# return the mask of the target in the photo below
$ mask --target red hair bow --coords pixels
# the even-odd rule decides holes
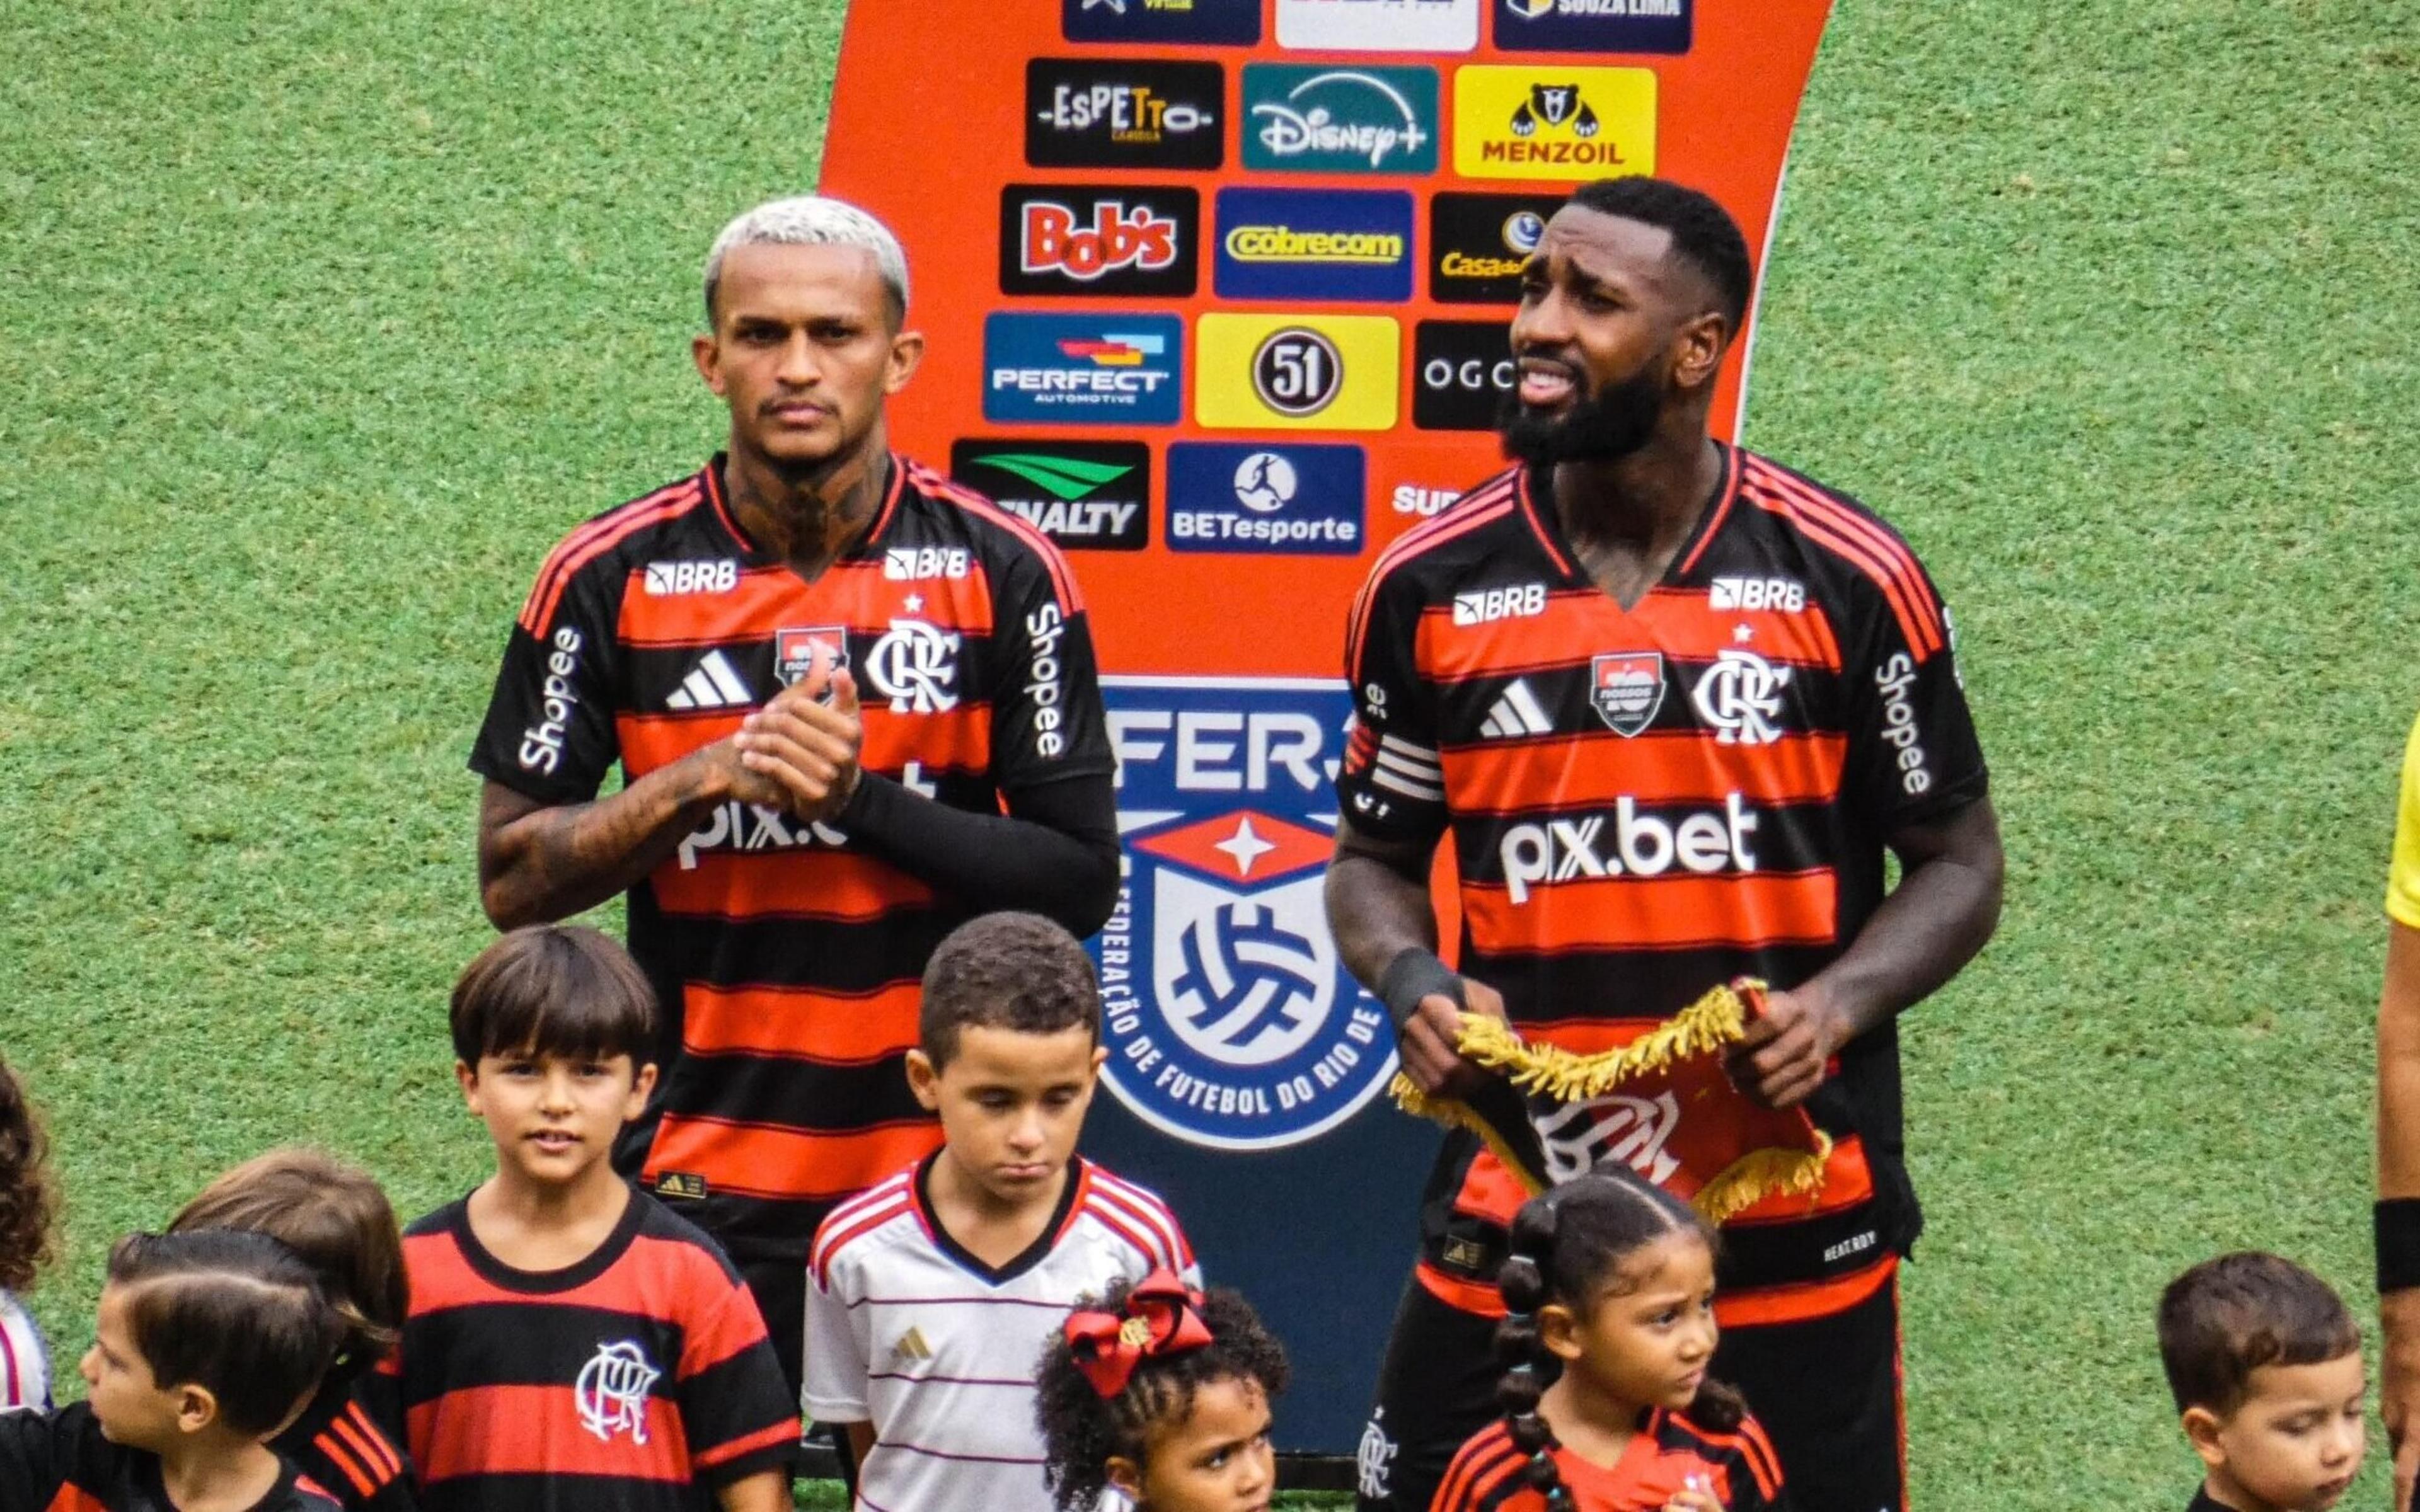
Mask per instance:
[[[1096,1309],[1078,1309],[1067,1319],[1063,1330],[1074,1362],[1104,1399],[1119,1396],[1142,1360],[1202,1348],[1212,1343],[1214,1337],[1196,1311],[1202,1299],[1165,1268],[1158,1268],[1135,1286],[1118,1313]]]

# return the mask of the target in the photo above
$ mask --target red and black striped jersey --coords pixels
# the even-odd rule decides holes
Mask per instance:
[[[79,1402],[53,1412],[21,1412],[0,1414],[0,1507],[9,1512],[178,1512],[166,1491],[157,1456],[108,1441],[87,1403]],[[289,1461],[282,1461],[279,1481],[249,1512],[338,1512],[338,1504]]]
[[[893,456],[882,508],[861,541],[810,584],[748,538],[726,503],[721,456],[697,474],[597,517],[564,539],[545,563],[516,624],[471,766],[488,778],[547,803],[591,799],[617,759],[630,781],[737,733],[743,717],[812,667],[817,644],[838,655],[861,690],[863,767],[958,810],[995,815],[1020,792],[1112,771],[1086,615],[1075,580],[1054,546],[1021,519],[918,465]],[[719,809],[628,896],[628,942],[667,1011],[657,1103],[624,1141],[616,1164],[690,1213],[740,1258],[798,1257],[830,1207],[939,1147],[939,1127],[907,1091],[903,1055],[915,1043],[919,980],[931,950],[969,910],[833,828],[732,801]]]
[[[1626,610],[1579,568],[1540,477],[1516,468],[1483,485],[1380,555],[1351,613],[1346,667],[1357,704],[1339,795],[1356,829],[1387,840],[1453,842],[1463,918],[1461,970],[1498,990],[1524,1036],[1590,1053],[1636,1036],[1718,984],[1745,974],[1786,987],[1807,980],[1851,941],[1884,896],[1885,838],[1979,798],[1987,773],[1955,669],[1948,617],[1930,579],[1899,534],[1856,502],[1750,453],[1725,447],[1721,488],[1662,579]],[[1903,1178],[1897,1034],[1888,1025],[1851,1044],[1810,1111],[1840,1142],[1819,1200],[1771,1198],[1734,1220],[1726,1237],[1725,1288],[1828,1279],[1876,1262],[1913,1235],[1914,1207]],[[1653,1175],[1656,1111],[1609,1107],[1573,1152],[1579,1165],[1620,1149]],[[1501,1209],[1518,1195],[1458,1140],[1446,1158],[1471,1163],[1464,1204]]]
[[[473,1234],[465,1198],[418,1220],[404,1234],[411,1304],[401,1348],[380,1371],[421,1482],[421,1503],[432,1512],[692,1512],[706,1502],[701,1490],[789,1466],[799,1452],[800,1420],[752,1297],[711,1239],[644,1194],[635,1192],[613,1235],[581,1264],[546,1274],[518,1271],[498,1260]]]
[[[1728,1433],[1709,1430],[1683,1415],[1656,1408],[1613,1466],[1598,1466],[1558,1445],[1550,1453],[1577,1512],[1660,1512],[1693,1478],[1730,1512],[1770,1512],[1787,1506],[1779,1461],[1764,1433],[1751,1416]],[[1508,1427],[1500,1418],[1468,1441],[1454,1458],[1432,1504],[1432,1512],[1544,1512],[1545,1499],[1526,1479],[1527,1458],[1512,1443]]]
[[[408,1457],[356,1394],[352,1381],[330,1380],[302,1414],[271,1443],[272,1446],[327,1491],[348,1512],[415,1512],[420,1504]]]

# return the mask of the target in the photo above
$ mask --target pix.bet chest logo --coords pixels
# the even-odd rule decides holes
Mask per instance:
[[[1114,1097],[1155,1129],[1196,1145],[1233,1149],[1274,1149],[1307,1141],[1350,1119],[1383,1088],[1397,1064],[1386,1012],[1351,980],[1326,926],[1323,899],[1325,867],[1334,843],[1335,778],[1351,704],[1345,687],[1326,681],[1103,678],[1109,729],[1120,764],[1120,818],[1130,863],[1116,912],[1091,948],[1101,967],[1109,1058],[1104,1073]]]
[[[1106,188],[1010,184],[1001,191],[999,244],[1001,290],[1011,295],[1075,295],[1190,296],[1197,286],[1200,195],[1194,189],[1168,186]]]

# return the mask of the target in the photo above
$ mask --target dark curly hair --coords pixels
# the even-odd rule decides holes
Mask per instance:
[[[1041,915],[1007,910],[980,917],[954,930],[935,950],[923,976],[919,1030],[919,1047],[938,1070],[955,1055],[961,1031],[970,1026],[998,1027],[1023,1034],[1054,1034],[1082,1026],[1099,1037],[1103,1011],[1094,966],[1082,946],[1066,929]]]
[[[1640,1178],[1619,1161],[1609,1161],[1522,1206],[1511,1228],[1511,1254],[1499,1272],[1499,1288],[1509,1312],[1496,1333],[1496,1353],[1507,1370],[1497,1388],[1513,1447],[1530,1458],[1524,1477],[1544,1499],[1548,1512],[1573,1512],[1573,1502],[1552,1457],[1559,1443],[1537,1409],[1558,1362],[1543,1343],[1535,1314],[1549,1302],[1581,1310],[1629,1257],[1675,1233],[1695,1233],[1712,1248],[1717,1243],[1715,1230],[1686,1202]],[[1733,1432],[1746,1413],[1738,1392],[1709,1378],[1701,1383],[1685,1415],[1713,1432]]]
[[[51,1258],[56,1194],[48,1167],[48,1143],[15,1073],[0,1060],[0,1290],[23,1291],[30,1289],[40,1268]]]
[[[1215,1288],[1204,1294],[1197,1314],[1214,1337],[1206,1348],[1143,1359],[1117,1396],[1104,1399],[1078,1367],[1063,1335],[1054,1334],[1038,1367],[1036,1414],[1045,1443],[1045,1474],[1057,1507],[1065,1512],[1095,1507],[1107,1488],[1107,1464],[1114,1457],[1141,1462],[1152,1426],[1171,1419],[1181,1422],[1190,1413],[1197,1391],[1225,1380],[1254,1381],[1272,1399],[1285,1390],[1290,1372],[1283,1348],[1238,1291]],[[1078,1307],[1121,1312],[1136,1283],[1121,1280],[1099,1300],[1084,1299]]]

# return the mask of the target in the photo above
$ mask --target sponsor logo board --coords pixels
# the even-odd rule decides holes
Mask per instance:
[[[1062,0],[1062,32],[1066,40],[1083,42],[1149,41],[1157,43],[1249,45],[1262,39],[1262,0]]]
[[[951,477],[1030,521],[1063,549],[1140,550],[1149,541],[1151,465],[1149,448],[1141,443],[959,440],[951,448]]]
[[[1455,75],[1454,125],[1454,171],[1463,177],[1580,181],[1655,172],[1657,83],[1652,69],[1600,67],[1545,68],[1485,65],[1460,69]]]
[[[1345,687],[1326,681],[1104,678],[1108,727],[1119,764],[1120,825],[1127,844],[1126,874],[1115,913],[1091,948],[1101,968],[1110,1093],[1145,1122],[1180,1141],[1218,1149],[1264,1150],[1305,1142],[1349,1119],[1373,1100],[1395,1070],[1391,1032],[1384,1010],[1355,985],[1326,928],[1321,890],[1337,812],[1333,785],[1350,706]]]
[[[1496,429],[1504,399],[1516,386],[1515,366],[1510,349],[1509,322],[1466,321],[1421,321],[1415,329],[1413,416],[1417,429],[1484,431]]]
[[[1429,288],[1432,300],[1454,303],[1516,303],[1520,297],[1521,270],[1544,234],[1545,224],[1565,200],[1559,193],[1499,194],[1450,192],[1437,194],[1430,201]]]
[[[1354,555],[1364,542],[1365,456],[1359,446],[1253,442],[1223,443],[1175,442],[1168,448],[1169,548],[1178,551],[1279,554]]]
[[[1027,64],[1025,112],[1026,162],[1033,166],[1070,167],[1216,169],[1223,163],[1224,72],[1218,64],[1124,59],[1033,58]]]
[[[1430,175],[1438,167],[1438,80],[1435,69],[1416,67],[1340,67],[1250,63],[1243,69],[1242,151],[1245,168],[1260,171],[1405,175]]]
[[[1507,52],[1535,51],[1686,54],[1692,46],[1693,0],[1493,0],[1495,44]]]
[[[995,312],[985,319],[985,418],[990,422],[1173,424],[1181,415],[1182,323],[1176,316],[1147,315],[1067,316]]]
[[[1201,197],[1194,189],[1175,187],[1117,188],[1011,184],[1001,191],[1000,228],[1000,288],[1010,295],[1150,296],[1185,297],[1196,292]]]
[[[1477,46],[1482,0],[1277,0],[1276,30],[1280,45],[1290,49],[1411,52],[1469,52]]]
[[[1200,316],[1194,418],[1207,428],[1312,428],[1329,430],[1388,430],[1396,424],[1401,330],[1391,317],[1370,316],[1212,313]]]
[[[1414,235],[1413,200],[1407,193],[1232,188],[1218,191],[1216,201],[1217,240],[1214,292],[1225,299],[1401,302],[1411,298]]]

